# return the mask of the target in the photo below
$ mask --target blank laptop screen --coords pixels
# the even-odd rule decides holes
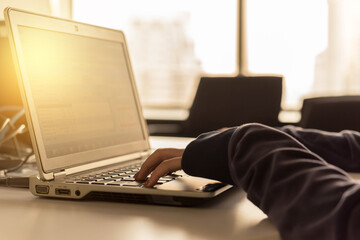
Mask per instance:
[[[139,110],[137,106],[128,65],[126,59],[123,43],[33,28],[23,26],[19,26],[19,31],[27,74],[29,79],[32,97],[35,106],[47,157],[49,158],[127,143],[144,139],[144,134],[140,121]]]

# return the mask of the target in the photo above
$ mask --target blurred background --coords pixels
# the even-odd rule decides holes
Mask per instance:
[[[9,6],[111,28],[122,29],[127,37],[133,66],[145,117],[150,120],[186,120],[198,88],[200,77],[208,76],[282,75],[283,79],[281,106],[279,117],[280,123],[296,123],[300,122],[303,99],[324,96],[360,95],[360,6],[360,1],[355,0],[197,0],[33,0],[2,0],[0,4],[1,10]],[[2,21],[0,25],[1,44],[0,49],[1,60],[0,65],[0,105],[19,104],[17,98],[4,97],[12,91],[5,91],[4,80],[14,74],[11,70],[5,29]],[[7,83],[6,88],[10,89],[12,85]]]

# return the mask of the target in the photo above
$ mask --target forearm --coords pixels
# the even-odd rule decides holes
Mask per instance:
[[[236,128],[234,128],[221,132],[216,131],[207,133],[201,135],[194,141],[189,144],[185,150],[183,155],[182,162],[182,167],[184,171],[191,175],[196,176],[207,178],[215,179],[229,184],[234,185],[233,179],[231,177],[229,172],[228,155],[229,142]]]
[[[299,142],[289,135],[275,129],[255,124],[250,124],[235,129],[231,129],[223,133],[214,133],[210,136],[203,136],[191,144],[185,151],[183,158],[183,166],[185,171],[198,176],[212,178],[228,182],[243,188],[248,194],[248,198],[256,205],[264,211],[279,229],[282,236],[286,239],[351,239],[349,234],[356,237],[360,236],[360,232],[355,226],[360,220],[360,211],[352,212],[351,209],[359,209],[360,197],[359,185],[352,182],[345,172],[327,163],[309,150]],[[216,161],[224,161],[229,164],[225,167],[220,169],[221,164],[217,164]],[[218,171],[225,176],[219,177],[211,174]],[[215,147],[218,141],[224,142],[219,147]],[[191,170],[192,165],[196,165],[196,172]],[[217,169],[207,169],[207,167],[213,167],[217,166]],[[222,154],[214,153],[222,150]],[[230,174],[231,180],[226,179]],[[196,155],[196,159],[191,158]],[[211,164],[207,164],[210,160]]]
[[[290,135],[306,146],[309,150],[317,154],[326,161],[348,172],[360,172],[360,134],[357,132],[348,130],[337,133],[311,129],[305,129],[297,127],[291,126],[285,126],[278,129]]]

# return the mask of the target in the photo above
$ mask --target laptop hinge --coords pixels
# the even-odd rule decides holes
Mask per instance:
[[[112,164],[114,164],[124,162],[130,160],[139,159],[143,155],[139,152],[135,153],[115,157],[100,161],[98,161],[86,164],[61,170],[61,171],[57,172],[54,174],[55,178],[63,177],[77,173],[86,171],[91,170],[97,168],[108,166]],[[145,157],[149,155],[144,154],[144,158]]]
[[[149,156],[151,154],[151,150],[149,149],[150,150],[146,150],[140,153],[141,158],[145,158]]]
[[[59,171],[61,172],[54,173],[54,179],[61,178],[66,176],[66,171],[64,170]]]

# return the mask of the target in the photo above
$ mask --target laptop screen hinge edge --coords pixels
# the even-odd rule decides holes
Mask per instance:
[[[54,179],[61,178],[66,176],[66,171],[65,170],[61,170],[61,171],[54,173]]]
[[[150,150],[146,150],[140,153],[141,158],[146,158],[151,154],[151,150],[149,149]]]
[[[104,163],[104,161],[89,163],[88,164],[60,170],[53,174],[55,179],[57,178],[61,178],[69,175],[95,169],[95,168],[99,168],[109,166],[109,165],[124,162],[130,160],[138,159],[142,159],[148,157],[151,152],[151,151],[147,150],[146,151],[133,153],[122,156],[118,156],[110,159]]]

